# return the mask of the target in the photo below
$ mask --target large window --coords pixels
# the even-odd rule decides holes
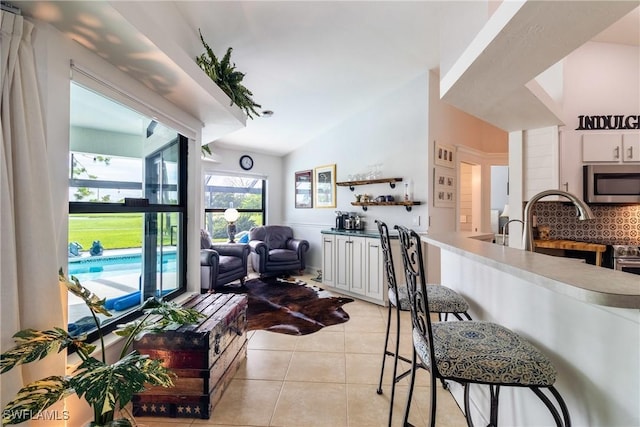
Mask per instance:
[[[229,239],[227,232],[227,222],[224,217],[225,209],[234,208],[239,212],[239,217],[236,223],[236,230],[235,241],[241,241],[251,227],[265,225],[265,203],[266,199],[265,188],[265,180],[259,178],[251,177],[206,174],[204,183],[205,199],[205,226],[214,241],[222,242]]]
[[[101,298],[106,298],[106,306],[115,316],[101,320],[115,325],[137,315],[136,310],[142,301],[151,296],[173,297],[184,290],[186,281],[185,263],[186,179],[187,140],[175,131],[163,125],[74,82],[71,86],[71,118],[69,172],[69,249],[68,272]],[[91,332],[93,323],[88,310],[81,300],[70,295],[69,302],[69,332]]]

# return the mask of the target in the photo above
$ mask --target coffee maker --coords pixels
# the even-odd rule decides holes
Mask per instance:
[[[346,227],[346,221],[349,217],[349,213],[340,211],[335,211],[336,213],[336,220],[335,229],[340,230],[344,230]]]

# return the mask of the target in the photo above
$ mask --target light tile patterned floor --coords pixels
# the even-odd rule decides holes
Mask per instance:
[[[292,336],[262,331],[249,331],[248,357],[238,371],[209,420],[195,420],[156,418],[138,418],[138,424],[150,427],[217,426],[359,427],[387,426],[392,359],[388,357],[382,396],[376,393],[382,355],[387,308],[356,300],[343,306],[351,319],[346,323],[325,328],[317,333],[304,336]],[[415,426],[427,425],[430,392],[428,373],[421,371],[418,375],[410,421]],[[438,408],[437,425],[445,427],[466,426],[463,414],[449,393],[438,386]],[[401,425],[408,388],[408,379],[402,379],[396,388],[393,425]],[[401,327],[405,328],[401,336],[401,351],[410,356],[410,318],[403,315]],[[403,364],[402,368],[407,369],[409,364]]]

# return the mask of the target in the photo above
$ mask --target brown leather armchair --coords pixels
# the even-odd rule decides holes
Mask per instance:
[[[248,244],[228,243],[213,244],[207,231],[201,229],[201,293],[210,292],[214,292],[226,285],[236,280],[240,280],[240,284],[243,285],[247,276],[248,264],[249,248]]]
[[[250,260],[253,270],[263,275],[270,275],[285,274],[292,271],[298,272],[306,269],[305,256],[309,248],[309,244],[307,240],[299,239],[295,239],[293,235],[293,230],[289,226],[271,225],[252,228],[249,232]]]

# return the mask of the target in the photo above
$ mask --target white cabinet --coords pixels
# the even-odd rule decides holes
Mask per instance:
[[[624,134],[622,142],[622,162],[640,162],[640,133],[635,134]]]
[[[584,134],[582,137],[582,160],[586,163],[604,162],[608,163],[631,162],[640,162],[640,134],[601,133],[594,134]]]
[[[584,134],[582,137],[582,158],[583,162],[619,162],[622,157],[621,149],[622,135],[610,133],[608,134]]]
[[[386,288],[386,284],[383,271],[384,265],[383,255],[380,240],[371,238],[365,238],[366,252],[366,274],[365,281],[366,285],[365,292],[366,296],[373,299],[384,300],[384,289]]]
[[[361,295],[365,295],[365,285],[364,281],[365,273],[365,238],[342,235],[336,235],[335,240],[336,244],[335,261],[334,265],[335,269],[335,287],[344,290]]]
[[[383,269],[383,256],[379,238],[327,233],[322,233],[322,269],[323,284],[345,294],[383,305],[385,304],[386,286]]]
[[[330,234],[321,234],[322,240],[322,277],[323,283],[329,286],[335,286],[335,273],[334,264],[335,242],[335,236]]]

